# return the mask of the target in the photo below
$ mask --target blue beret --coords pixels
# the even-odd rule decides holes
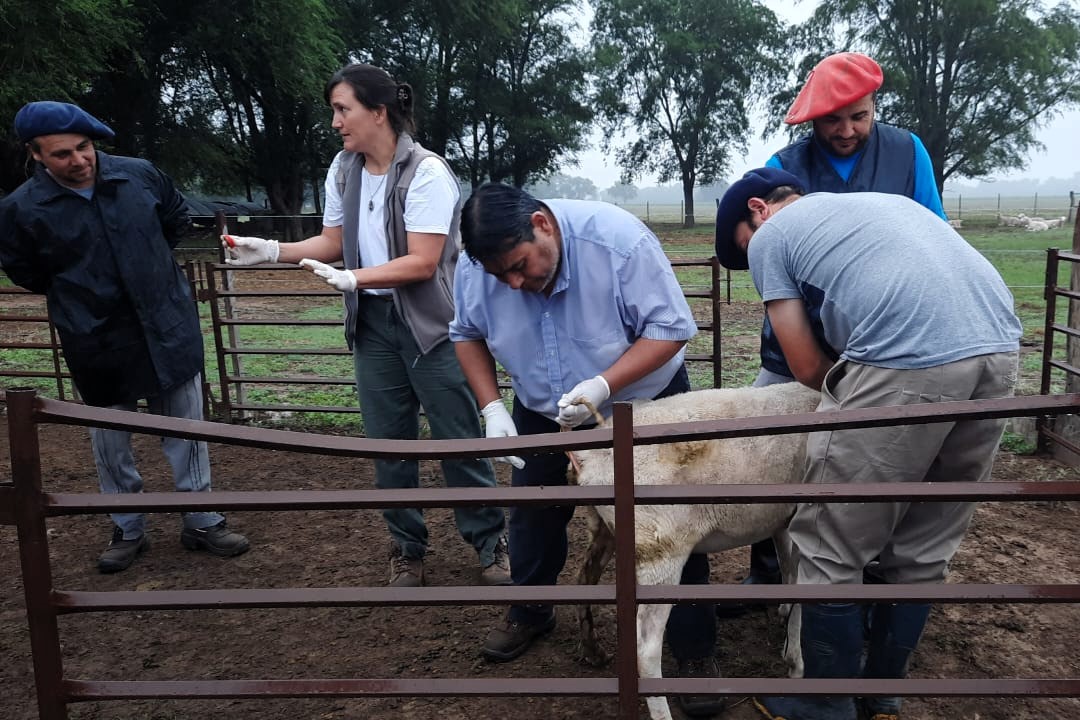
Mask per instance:
[[[14,123],[16,135],[20,141],[25,143],[41,135],[73,133],[85,135],[93,139],[110,139],[114,137],[112,129],[74,104],[52,101],[38,101],[26,104],[16,114]]]
[[[734,239],[736,226],[748,216],[747,202],[754,197],[762,198],[777,187],[790,186],[803,190],[803,184],[796,176],[784,170],[771,167],[763,167],[748,171],[743,177],[728,188],[718,205],[715,233],[715,252],[721,264],[730,270],[742,270],[748,268],[748,257],[735,243]]]

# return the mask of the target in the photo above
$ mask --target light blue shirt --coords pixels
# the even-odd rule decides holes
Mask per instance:
[[[947,218],[937,186],[930,157],[920,137],[910,132],[914,147],[914,186],[912,199],[930,210],[943,219]],[[821,149],[841,179],[847,181],[862,155],[861,151],[847,157],[838,157]],[[766,161],[766,166],[783,170],[783,165],[775,153]],[[807,188],[809,192],[815,188]]]
[[[527,408],[554,420],[558,416],[557,400],[581,381],[598,375],[614,364],[638,338],[668,341],[688,341],[697,331],[691,311],[658,239],[641,221],[621,208],[602,202],[567,200],[545,200],[562,234],[562,259],[551,295],[512,289],[465,256],[459,259],[454,280],[455,316],[448,329],[451,341],[483,340],[498,363],[508,372],[518,400]],[[655,397],[668,385],[684,361],[684,349],[664,365],[614,395],[597,410],[609,415],[611,402]]]

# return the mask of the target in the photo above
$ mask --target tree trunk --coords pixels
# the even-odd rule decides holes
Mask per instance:
[[[695,227],[694,204],[694,198],[693,194],[694,188],[694,178],[688,177],[684,174],[683,183],[684,207],[683,228],[687,229]]]

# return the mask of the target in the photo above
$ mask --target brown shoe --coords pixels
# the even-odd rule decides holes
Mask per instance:
[[[504,586],[512,584],[510,566],[510,559],[506,537],[501,536],[493,550],[493,561],[488,565],[482,568],[480,576],[481,584],[489,586]]]
[[[390,553],[389,578],[388,585],[392,587],[419,587],[424,585],[423,560],[419,558],[408,558],[403,555],[399,546],[395,543],[391,543]]]
[[[691,717],[709,717],[721,713],[726,707],[725,697],[714,695],[693,695],[687,694],[678,696],[678,703],[684,714]],[[715,658],[711,657],[682,660],[678,662],[677,676],[683,678],[715,678],[719,676],[719,668]]]
[[[481,649],[482,655],[487,659],[494,662],[506,662],[519,656],[527,650],[535,639],[544,635],[551,631],[556,626],[556,618],[554,612],[548,619],[538,624],[527,624],[510,620],[509,615],[495,628],[490,631]]]

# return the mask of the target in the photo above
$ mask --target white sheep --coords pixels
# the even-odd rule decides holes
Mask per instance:
[[[1010,227],[1026,227],[1028,220],[1028,218],[1022,214],[1016,216],[1002,215],[999,214],[999,225],[1002,225]]]
[[[1041,220],[1030,219],[1026,227],[1028,232],[1036,232],[1049,230],[1049,226],[1046,221]]]
[[[1045,222],[1049,229],[1060,227],[1064,224],[1066,220],[1066,216],[1060,216],[1060,217],[1047,220]]]
[[[788,579],[793,576],[786,528],[795,504],[639,505],[635,508],[636,574],[638,585],[678,584],[683,566],[692,552],[717,552],[746,545],[773,536],[777,541],[782,570]],[[806,434],[787,434],[642,446],[634,447],[635,482],[642,485],[801,483],[805,462]],[[703,390],[634,404],[634,425],[673,423],[811,412],[819,405],[820,394],[795,382],[765,387]],[[661,677],[662,638],[672,605],[639,603],[637,615],[638,666],[641,677]],[[603,522],[593,522],[594,537],[577,582],[596,583],[613,552],[614,507],[600,506],[594,509]],[[612,450],[589,450],[576,453],[581,468],[576,479],[579,485],[612,485],[614,480]],[[603,658],[589,608],[579,610],[583,648],[589,660]],[[798,636],[799,623],[789,622],[785,656],[793,676],[801,676],[802,667]],[[647,702],[652,720],[671,720],[666,697],[649,697]]]
[[[955,219],[950,219],[947,221],[949,225],[955,229],[959,229],[962,228],[962,218],[957,218]]]

